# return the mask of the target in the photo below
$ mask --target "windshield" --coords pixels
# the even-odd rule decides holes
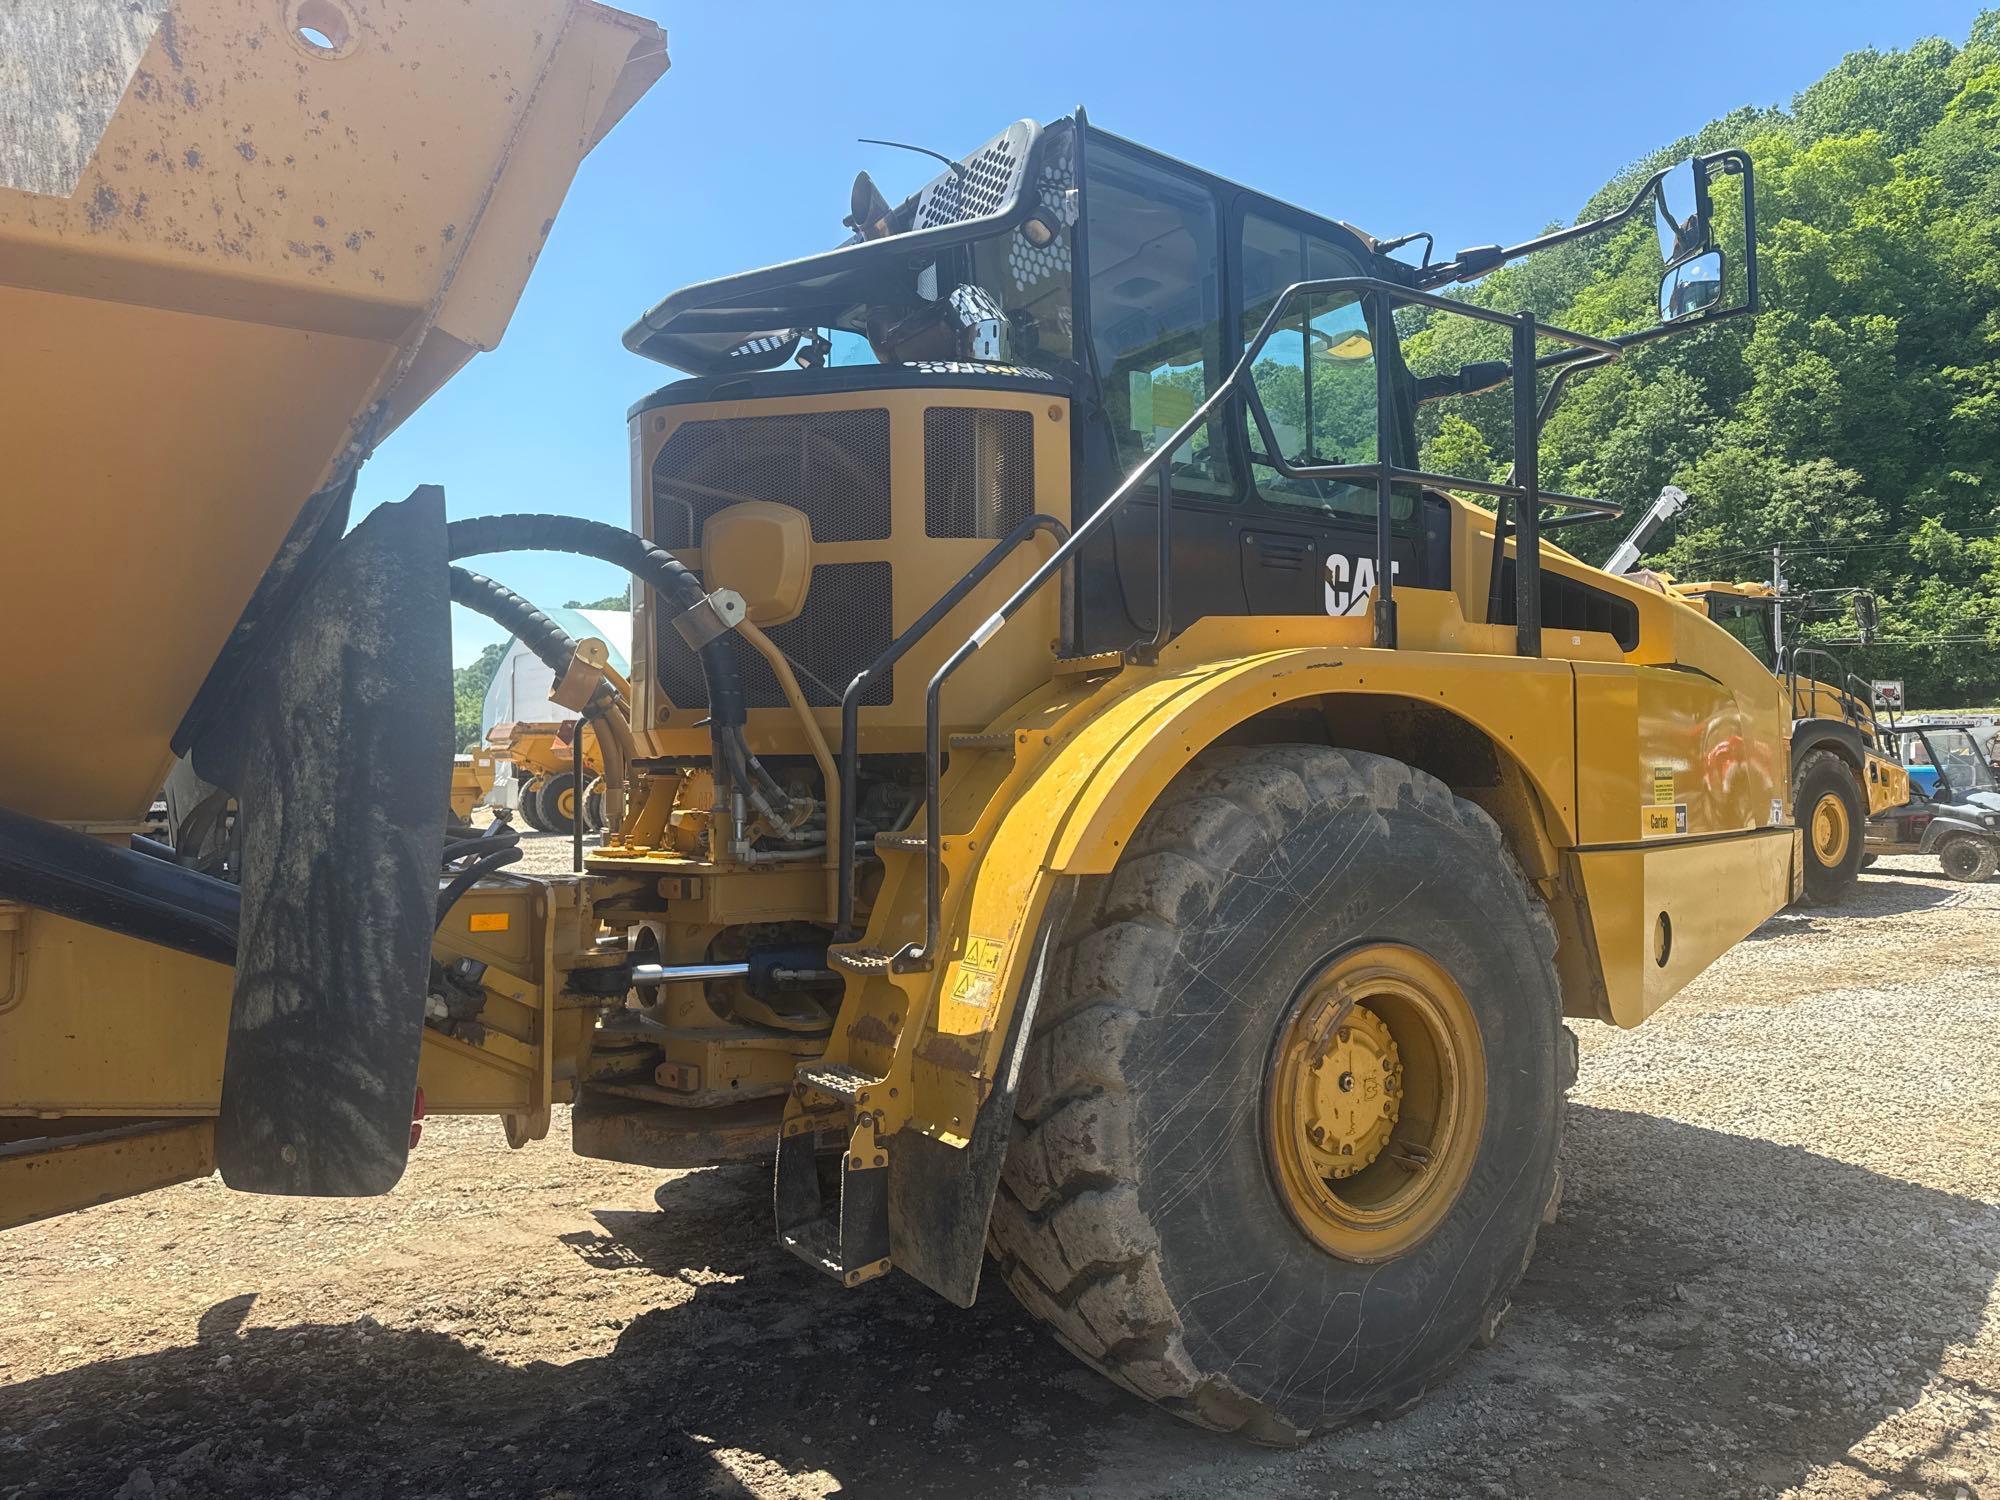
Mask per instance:
[[[2000,784],[1971,734],[1962,728],[1925,730],[1919,737],[1928,746],[1929,758],[1955,795],[1962,795],[1975,790],[1995,790]]]
[[[1775,651],[1772,635],[1769,600],[1751,599],[1717,593],[1707,594],[1709,617],[1754,654],[1769,668],[1773,663]]]

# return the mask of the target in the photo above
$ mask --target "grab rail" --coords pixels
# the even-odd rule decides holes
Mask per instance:
[[[1529,312],[1503,314],[1373,277],[1343,277],[1294,283],[1284,290],[1224,380],[1165,441],[1158,444],[967,639],[942,662],[928,683],[925,708],[925,935],[921,944],[907,944],[890,961],[897,970],[933,968],[941,930],[941,694],[946,681],[1042,588],[1157,470],[1160,488],[1158,611],[1153,631],[1127,654],[1149,661],[1170,633],[1171,455],[1176,454],[1225,406],[1244,406],[1256,426],[1269,466],[1291,480],[1373,481],[1376,488],[1376,591],[1373,609],[1373,645],[1386,649],[1397,645],[1391,550],[1394,485],[1413,484],[1472,490],[1518,503],[1516,650],[1524,656],[1540,655],[1540,509],[1560,505],[1595,515],[1616,516],[1621,508],[1608,502],[1540,490],[1538,467],[1539,416],[1534,377],[1538,337],[1562,340],[1608,362],[1623,353],[1616,342],[1541,323]],[[1299,299],[1324,294],[1381,297],[1385,317],[1398,305],[1415,305],[1511,328],[1513,371],[1517,374],[1513,410],[1516,468],[1512,483],[1465,479],[1397,465],[1395,394],[1388,360],[1377,359],[1377,458],[1364,464],[1294,464],[1283,457],[1254,384],[1253,367],[1285,315]],[[843,823],[851,817],[855,721],[852,709],[864,671],[843,698]],[[842,932],[852,918],[852,838],[843,839]],[[898,655],[943,616],[935,607],[891,648]],[[1496,522],[1495,549],[1506,545]]]
[[[1069,528],[1056,517],[1037,513],[1026,518],[990,549],[980,561],[848,684],[841,701],[841,742],[839,760],[841,791],[839,812],[838,901],[835,941],[850,941],[854,935],[856,803],[858,787],[858,720],[860,695],[868,682],[890,668],[1026,540],[1035,533],[1045,531],[1061,542],[1069,536]]]

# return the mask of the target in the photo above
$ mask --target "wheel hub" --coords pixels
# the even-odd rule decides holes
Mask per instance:
[[[1814,807],[1811,820],[1811,835],[1815,852],[1822,864],[1830,866],[1838,864],[1846,851],[1848,836],[1848,820],[1845,806],[1836,794],[1830,792],[1822,795]]]
[[[1452,977],[1426,955],[1401,945],[1375,944],[1349,951],[1306,982],[1281,1027],[1266,1083],[1264,1118],[1266,1153],[1281,1199],[1299,1227],[1322,1248],[1345,1259],[1368,1262],[1390,1259],[1417,1245],[1442,1221],[1470,1174],[1483,1126],[1486,1090],[1484,1051],[1476,1017]]]
[[[1389,1139],[1400,1109],[1401,1073],[1398,1049],[1386,1025],[1367,1006],[1356,1004],[1323,1042],[1325,1049],[1311,1065],[1312,1085],[1300,1095],[1305,1150],[1324,1177],[1346,1179],[1373,1163]]]

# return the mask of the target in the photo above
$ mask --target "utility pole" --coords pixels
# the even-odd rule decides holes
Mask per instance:
[[[1785,644],[1783,626],[1783,598],[1785,582],[1782,571],[1782,545],[1774,544],[1772,548],[1772,584],[1773,598],[1772,624],[1774,659],[1782,665]]]

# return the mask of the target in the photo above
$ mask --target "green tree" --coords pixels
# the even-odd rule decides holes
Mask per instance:
[[[455,752],[467,753],[478,743],[481,731],[481,714],[484,697],[502,660],[511,644],[511,640],[488,644],[472,662],[454,671],[455,717]]]
[[[587,609],[622,610],[631,608],[628,592],[622,592],[593,601],[585,602],[574,600],[568,601],[564,607],[570,609]]]
[[[1883,600],[1878,642],[1849,661],[1859,671],[1904,678],[1920,705],[2000,699],[2000,9],[1980,16],[1962,47],[1931,37],[1900,51],[1853,53],[1781,110],[1738,110],[1622,171],[1583,206],[1582,218],[1622,205],[1648,173],[1697,151],[1740,145],[1755,161],[1764,315],[1635,348],[1613,366],[1576,378],[1542,437],[1544,486],[1644,505],[1670,480],[1688,491],[1691,505],[1656,540],[1648,563],[1686,578],[1764,578],[1773,544],[1785,547],[1789,580],[1832,601],[1867,588]],[[1464,295],[1501,311],[1530,307],[1556,324],[1607,334],[1649,324],[1660,259],[1649,224],[1556,249],[1499,271]],[[1511,393],[1506,389],[1419,409],[1425,467],[1481,477],[1511,460]],[[1460,318],[1403,314],[1405,358],[1421,374],[1506,355],[1506,331]],[[1850,644],[1856,627],[1847,604],[1815,614],[1796,608],[1803,636]],[[1723,246],[1741,246],[1741,191],[1728,179],[1715,185]],[[1567,532],[1565,542],[1591,558],[1609,550],[1616,526]],[[1731,255],[1731,286],[1741,291],[1742,257]]]

